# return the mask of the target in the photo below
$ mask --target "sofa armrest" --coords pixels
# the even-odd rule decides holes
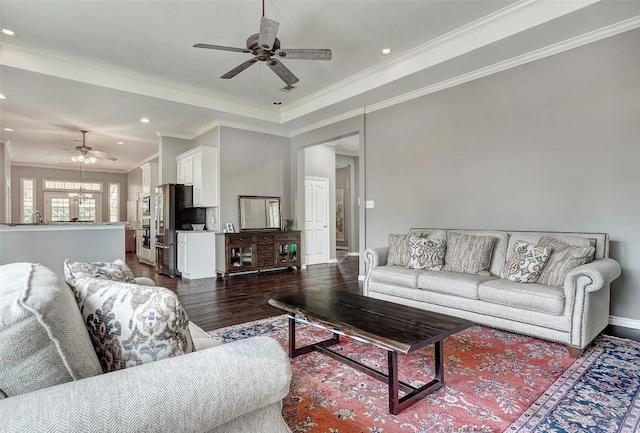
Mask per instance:
[[[92,432],[96,431],[129,432],[206,432],[233,419],[268,405],[281,402],[288,392],[292,373],[288,357],[278,342],[268,337],[255,337],[226,344],[213,348],[139,366],[71,382],[0,400],[0,431],[33,432],[37,431],[58,432]],[[283,432],[289,431],[283,423]]]
[[[570,315],[571,325],[569,333],[570,346],[580,349],[584,349],[608,324],[610,311],[610,283],[618,277],[621,273],[620,265],[613,259],[603,258],[573,269],[565,276],[564,288],[567,305],[566,313]]]
[[[608,285],[621,275],[621,268],[617,261],[609,258],[605,258],[595,260],[587,264],[575,268],[570,271],[565,278],[565,292],[568,288],[577,287],[583,287],[588,292],[594,292]],[[580,284],[581,281],[585,281],[585,284]]]
[[[368,289],[370,281],[371,273],[373,268],[386,265],[388,256],[389,249],[387,245],[383,247],[378,247],[366,249],[364,253],[365,269],[365,276],[363,284],[363,294],[368,297]]]

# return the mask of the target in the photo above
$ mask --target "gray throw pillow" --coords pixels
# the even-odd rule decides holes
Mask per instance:
[[[409,243],[410,247],[409,258],[407,268],[416,269],[433,270],[438,271],[443,268],[446,249],[446,241],[441,239],[430,239],[417,236],[409,236]]]
[[[410,256],[410,251],[409,238],[412,236],[428,237],[429,232],[413,232],[409,234],[390,234],[388,237],[389,250],[388,251],[387,265],[393,265],[406,267],[408,264]]]
[[[566,275],[573,269],[586,263],[594,253],[595,248],[591,246],[587,247],[581,247],[573,246],[552,238],[543,237],[538,245],[552,249],[551,255],[546,265],[542,270],[537,282],[543,284],[560,287],[563,287]]]
[[[487,276],[491,276],[488,271],[496,238],[492,236],[478,236],[454,232],[447,232],[445,263],[443,270],[447,271]]]

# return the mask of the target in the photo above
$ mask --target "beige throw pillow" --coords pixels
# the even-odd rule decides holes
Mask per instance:
[[[573,269],[586,263],[594,253],[595,248],[591,246],[587,247],[578,247],[570,245],[552,238],[543,237],[538,245],[552,249],[551,255],[546,265],[542,270],[537,282],[543,284],[554,286],[563,287],[566,275]]]
[[[388,237],[389,251],[388,249],[387,265],[393,265],[406,267],[408,265],[410,256],[410,251],[409,238],[412,236],[428,237],[428,232],[414,232],[409,234],[390,234]]]
[[[447,271],[490,276],[488,271],[491,261],[492,253],[496,238],[492,236],[478,236],[454,232],[447,232],[445,263],[443,270]]]
[[[94,348],[104,372],[109,372],[192,352],[194,348],[189,328],[189,320],[175,293],[165,288],[145,286],[83,277],[75,279],[72,285],[80,311]]]
[[[543,268],[549,259],[551,252],[551,248],[537,246],[533,244],[523,241],[516,241],[513,247],[511,256],[505,263],[503,270],[501,274],[501,278],[523,283],[532,283],[537,281]]]
[[[446,241],[441,239],[429,239],[417,236],[409,236],[409,260],[406,268],[416,269],[433,270],[438,271],[443,268],[446,249]]]

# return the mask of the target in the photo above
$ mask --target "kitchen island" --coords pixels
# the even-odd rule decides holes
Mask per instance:
[[[0,265],[15,262],[26,262],[39,263],[49,268],[64,278],[63,263],[67,258],[82,262],[99,261],[112,261],[118,258],[125,260],[125,223],[78,223],[24,224],[14,224],[10,223],[0,224]]]

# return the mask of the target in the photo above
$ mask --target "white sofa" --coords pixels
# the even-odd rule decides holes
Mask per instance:
[[[64,281],[46,267],[29,263],[12,263],[0,267],[0,432],[192,432],[241,433],[246,432],[291,433],[281,414],[282,400],[288,392],[292,373],[288,356],[277,341],[266,337],[256,337],[225,344],[217,344],[203,331],[191,323],[189,328],[196,351],[190,353],[103,374],[72,291]]]
[[[365,253],[366,271],[364,282],[364,294],[370,297],[385,300],[462,318],[484,325],[566,344],[572,356],[579,357],[586,346],[607,326],[609,317],[610,283],[621,274],[619,263],[609,257],[609,242],[607,233],[520,232],[516,231],[450,230],[480,236],[494,236],[496,240],[493,249],[489,270],[490,276],[485,276],[443,271],[427,271],[387,265],[389,246],[367,249]],[[543,236],[556,239],[571,245],[592,245],[595,249],[593,261],[573,269],[567,274],[562,288],[535,283],[518,283],[500,277],[508,253],[517,239],[536,244]],[[446,239],[446,229],[411,229],[410,233],[421,232],[426,236]]]

